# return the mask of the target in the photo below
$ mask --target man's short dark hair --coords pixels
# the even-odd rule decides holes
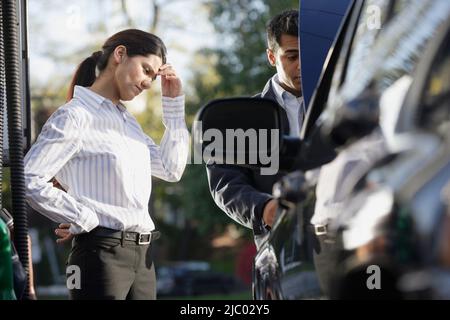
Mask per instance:
[[[298,37],[298,10],[286,10],[275,16],[270,20],[267,26],[267,40],[268,48],[275,52],[280,46],[281,36],[285,34],[293,36]]]

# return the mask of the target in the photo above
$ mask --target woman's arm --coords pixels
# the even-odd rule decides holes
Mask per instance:
[[[175,182],[180,180],[186,165],[189,152],[189,134],[186,127],[184,110],[185,104],[182,85],[181,81],[172,65],[166,64],[159,69],[158,73],[161,77],[162,103],[163,111],[163,120],[166,130],[161,141],[161,146],[156,145],[151,138],[148,138],[147,143],[150,151],[152,175],[167,181]]]
[[[180,96],[175,98],[162,97],[163,111],[163,123],[166,128],[160,146],[156,145],[152,139],[147,136],[147,144],[150,151],[152,175],[167,181],[175,182],[180,180],[185,168],[187,162],[189,151],[189,134],[185,123],[184,106],[184,96]]]
[[[73,156],[80,149],[80,136],[82,129],[75,117],[75,112],[71,109],[73,106],[63,106],[56,111],[47,122],[43,128],[37,140],[25,157],[25,170],[26,196],[30,206],[53,221],[61,223],[71,223],[78,232],[91,230],[97,226],[99,222],[96,213],[78,200],[74,198],[67,193],[53,186],[51,180],[59,171]]]

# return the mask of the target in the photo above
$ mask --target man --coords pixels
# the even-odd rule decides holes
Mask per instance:
[[[237,222],[253,230],[255,242],[258,247],[262,238],[274,223],[277,206],[277,202],[272,196],[272,186],[284,174],[280,173],[273,175],[261,175],[259,169],[253,169],[230,165],[207,165],[208,178],[210,191],[217,205]],[[277,102],[280,106],[283,121],[287,130],[284,134],[288,134],[299,137],[305,113],[301,87],[298,33],[298,10],[287,10],[272,18],[267,27],[267,55],[269,63],[276,68],[277,72],[267,83],[262,92],[256,96],[271,99]]]

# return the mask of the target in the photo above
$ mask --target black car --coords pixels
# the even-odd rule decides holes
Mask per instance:
[[[346,215],[335,221],[335,230],[345,236],[345,250],[354,252],[350,257],[352,262],[345,271],[344,286],[346,294],[351,285],[345,282],[354,277],[371,265],[378,265],[383,267],[386,274],[391,275],[389,285],[398,296],[405,298],[427,298],[446,299],[450,298],[448,284],[450,279],[448,242],[449,238],[450,168],[450,41],[450,22],[447,17],[447,22],[439,25],[421,57],[413,77],[408,80],[410,84],[391,132],[385,135],[387,147],[381,159],[361,171],[358,177],[354,177],[354,184],[347,186],[350,190],[346,205],[349,209]],[[367,230],[363,242],[354,236],[362,229]],[[367,204],[375,201],[379,204],[375,210]]]
[[[166,265],[161,266],[157,268],[157,292],[158,296],[191,296],[198,295],[221,294],[228,294],[237,288],[238,283],[234,276],[211,270],[208,262],[190,261],[176,262]]]

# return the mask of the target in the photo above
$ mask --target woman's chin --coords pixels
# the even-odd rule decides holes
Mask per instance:
[[[119,100],[124,101],[130,101],[132,100],[137,96],[133,94],[131,95],[132,94],[121,97],[121,99]]]

